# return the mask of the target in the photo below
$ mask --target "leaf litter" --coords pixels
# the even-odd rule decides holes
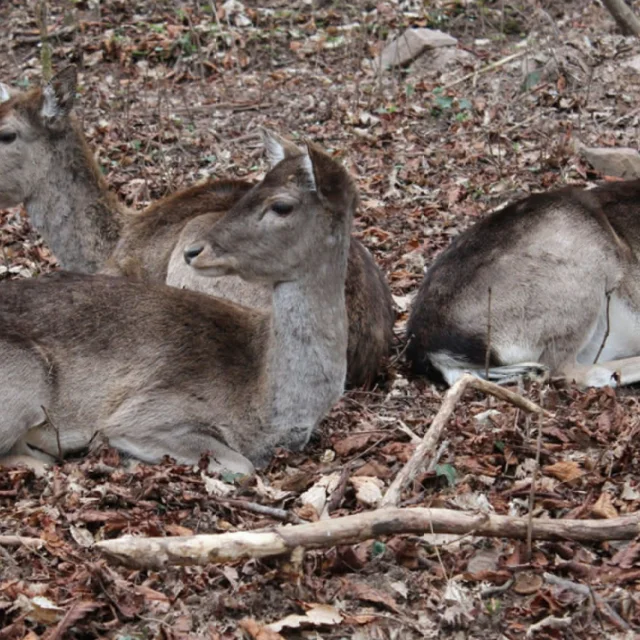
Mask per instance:
[[[442,402],[443,388],[422,380],[409,380],[401,358],[404,322],[413,295],[431,261],[457,234],[493,208],[528,193],[602,178],[579,152],[578,147],[637,147],[639,89],[632,60],[640,54],[640,43],[619,34],[607,13],[596,3],[578,0],[569,3],[331,2],[266,2],[180,3],[111,0],[71,3],[49,0],[49,26],[55,66],[74,61],[81,65],[78,113],[110,187],[134,210],[207,176],[257,178],[265,168],[256,131],[260,125],[311,138],[345,161],[363,196],[354,229],[387,274],[399,312],[397,351],[387,374],[372,391],[348,391],[302,454],[281,451],[258,478],[215,477],[168,460],[159,465],[121,466],[118,454],[105,446],[81,459],[69,460],[40,477],[25,469],[0,470],[0,534],[41,540],[43,546],[0,546],[0,639],[81,638],[418,638],[629,637],[640,629],[640,554],[637,541],[585,545],[567,541],[535,542],[529,559],[526,542],[437,535],[398,536],[305,553],[289,560],[246,560],[229,566],[183,567],[158,573],[108,565],[92,546],[97,541],[126,534],[164,536],[260,529],[280,524],[273,514],[283,509],[306,521],[371,509],[415,448]],[[637,390],[582,390],[556,383],[544,395],[544,406],[554,414],[543,423],[533,505],[535,518],[613,517],[639,511]],[[467,393],[446,428],[447,445],[438,466],[414,479],[401,504],[527,515],[537,451],[537,425],[508,404]],[[40,82],[38,30],[30,5],[13,0],[0,4],[0,78],[24,89]],[[19,207],[0,213],[1,278],[31,277],[56,268],[56,262]],[[458,39],[457,55],[441,64],[427,53],[409,68],[376,74],[371,62],[385,43],[409,26],[441,29]],[[523,393],[538,403],[540,387],[527,382]],[[488,72],[472,73],[515,54],[520,55]],[[547,574],[566,580],[563,588],[546,581]],[[249,503],[272,508],[258,513]]]

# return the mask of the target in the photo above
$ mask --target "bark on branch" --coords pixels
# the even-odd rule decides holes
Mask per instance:
[[[470,387],[511,403],[527,412],[542,414],[549,417],[552,415],[533,402],[496,384],[476,377],[470,374],[464,374],[450,387],[445,396],[441,406],[424,436],[423,440],[418,446],[412,456],[398,474],[386,492],[381,503],[381,507],[397,506],[402,492],[411,480],[419,473],[421,469],[426,468],[435,451],[447,423],[457,404],[468,387]]]
[[[603,4],[608,10],[621,30],[624,35],[634,35],[640,38],[640,21],[633,12],[631,8],[622,0],[602,0]]]
[[[96,547],[112,560],[136,567],[154,569],[175,565],[203,565],[216,562],[230,562],[245,558],[259,558],[289,553],[299,547],[309,549],[356,543],[369,539],[395,534],[449,533],[463,535],[471,533],[480,536],[526,539],[529,519],[489,514],[477,514],[446,509],[411,508],[387,508],[364,513],[299,525],[278,527],[270,531],[252,532],[237,532],[214,535],[205,534],[181,537],[147,538],[128,536],[97,543]],[[540,540],[569,540],[586,542],[631,539],[640,534],[640,513],[630,516],[607,520],[564,520],[534,519],[532,523],[532,538]]]

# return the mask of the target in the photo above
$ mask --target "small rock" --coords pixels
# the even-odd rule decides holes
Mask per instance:
[[[400,36],[391,41],[383,50],[377,62],[384,70],[405,65],[418,57],[427,49],[431,49],[448,46],[454,46],[458,43],[455,38],[438,30],[422,28],[416,29],[408,29]]]
[[[452,47],[444,47],[435,50],[429,55],[417,59],[410,67],[410,73],[412,77],[421,78],[433,78],[444,83],[451,81],[460,74],[460,67],[473,67],[478,60],[478,58],[465,50]]]
[[[354,487],[356,494],[356,499],[362,504],[366,506],[375,507],[379,504],[382,499],[382,489],[384,484],[378,477],[364,476],[353,477],[349,480]]]
[[[640,74],[640,55],[636,55],[628,59],[619,61],[619,65],[623,67],[634,71]]]
[[[637,150],[630,148],[619,147],[609,148],[595,148],[581,147],[579,150],[581,154],[599,174],[626,179],[640,178],[640,155]]]
[[[469,560],[467,567],[467,573],[472,575],[495,571],[498,569],[499,562],[501,554],[501,549],[497,548],[492,548],[490,549],[483,549],[477,550]]]
[[[626,501],[631,501],[640,500],[640,494],[631,484],[630,479],[629,477],[625,480],[621,494],[620,498]]]
[[[474,416],[474,420],[483,425],[492,425],[491,419],[492,417],[501,415],[500,411],[493,409],[489,409],[478,414]]]

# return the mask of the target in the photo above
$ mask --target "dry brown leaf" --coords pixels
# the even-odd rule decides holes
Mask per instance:
[[[613,504],[612,499],[609,493],[603,492],[593,506],[591,512],[593,516],[605,519],[609,519],[618,517],[618,512]]]
[[[298,628],[305,625],[319,626],[340,624],[343,618],[341,614],[335,607],[325,604],[313,604],[304,615],[291,614],[280,620],[267,625],[268,629],[278,632],[285,628]]]
[[[368,433],[360,433],[343,438],[333,443],[333,448],[338,455],[342,457],[346,457],[365,448],[373,439],[376,434]]]
[[[554,464],[543,467],[543,472],[563,482],[571,482],[583,476],[584,472],[575,461],[561,461]]]
[[[382,489],[384,485],[383,481],[376,477],[366,476],[359,476],[357,477],[352,477],[350,481],[354,488],[356,493],[356,499],[363,505],[376,508],[382,499]]]
[[[388,594],[380,590],[374,588],[364,583],[360,582],[345,581],[345,588],[344,592],[353,598],[376,604],[380,604],[395,613],[399,613],[400,610],[394,598]]]
[[[83,601],[74,603],[52,631],[43,636],[43,640],[64,640],[67,630],[75,624],[76,622],[95,609],[101,606],[98,602],[88,601]]]
[[[175,524],[167,524],[165,527],[165,531],[171,535],[176,536],[188,536],[194,533],[192,529]]]
[[[253,640],[286,640],[283,636],[265,626],[260,625],[256,620],[249,618],[245,618],[239,622],[239,626],[245,631],[246,631]]]
[[[530,572],[521,572],[516,575],[515,582],[513,588],[515,592],[521,595],[529,595],[538,592],[545,582],[540,575]]]

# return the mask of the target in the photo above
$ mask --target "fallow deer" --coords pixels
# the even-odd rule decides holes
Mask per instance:
[[[341,165],[310,143],[305,154],[284,155],[259,184],[249,189],[213,227],[203,231],[197,243],[184,249],[184,257],[196,272],[212,277],[235,273],[250,281],[269,282],[273,290],[273,313],[266,313],[195,292],[105,275],[62,273],[0,283],[0,453],[29,454],[35,449],[48,456],[85,449],[97,432],[106,437],[112,446],[135,458],[155,463],[168,454],[181,463],[193,464],[209,451],[211,469],[248,473],[266,462],[277,444],[299,449],[342,392],[346,370],[347,326],[344,289],[352,218],[358,199],[353,181]],[[57,433],[40,424],[47,418],[57,427]]]
[[[450,385],[467,369],[484,376],[488,357],[488,377],[498,379],[542,368],[585,386],[627,384],[640,381],[640,180],[612,183],[589,190],[570,188],[533,195],[491,214],[460,235],[434,262],[426,274],[409,317],[407,354],[415,373],[438,372]]]
[[[0,125],[0,209],[24,202],[31,221],[50,247],[63,268],[91,273],[101,269],[104,273],[124,275],[152,282],[183,286],[261,309],[270,309],[272,293],[260,283],[247,283],[235,277],[201,278],[183,264],[179,236],[190,237],[192,229],[208,228],[252,187],[250,183],[239,181],[209,181],[181,191],[155,203],[138,215],[128,211],[108,189],[72,111],[76,88],[76,70],[72,65],[62,71],[43,87],[24,93],[0,85]],[[352,239],[346,287],[349,326],[348,377],[349,386],[367,385],[375,380],[391,348],[395,316],[389,287],[383,274],[366,248],[356,239]]]

